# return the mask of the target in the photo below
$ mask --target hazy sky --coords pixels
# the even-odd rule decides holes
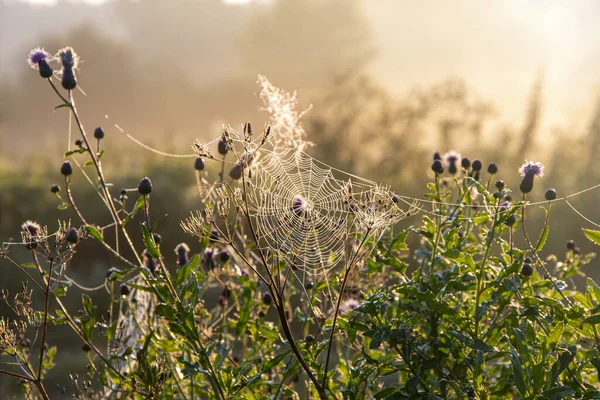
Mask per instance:
[[[408,1],[394,0],[362,0],[362,4],[371,24],[372,38],[377,51],[376,56],[370,66],[370,73],[393,93],[400,95],[416,86],[426,87],[449,76],[464,77],[475,92],[497,103],[501,119],[522,121],[533,81],[539,73],[543,73],[544,91],[544,103],[543,126],[559,125],[566,127],[584,128],[589,120],[588,115],[596,100],[600,87],[600,25],[597,21],[600,14],[600,0],[559,0],[504,0],[500,1],[456,0],[449,1],[433,0]],[[253,0],[223,0],[230,3],[243,3]],[[57,0],[28,0],[37,3],[49,3]],[[3,31],[3,36],[11,39],[10,32]],[[93,4],[104,0],[87,0]]]

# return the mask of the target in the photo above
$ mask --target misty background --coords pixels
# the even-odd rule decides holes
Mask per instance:
[[[314,105],[303,121],[310,141],[316,144],[308,153],[335,167],[388,184],[398,193],[424,198],[433,152],[457,151],[470,158],[499,164],[499,177],[517,191],[519,182],[518,167],[527,159],[544,162],[547,176],[538,181],[530,200],[542,200],[546,188],[555,187],[560,197],[600,183],[600,168],[597,164],[600,138],[600,3],[592,0],[566,1],[507,1],[281,0],[243,1],[201,0],[79,1],[5,1],[0,4],[0,235],[19,240],[19,224],[31,218],[55,228],[57,218],[76,220],[72,210],[59,212],[57,198],[48,191],[52,183],[64,184],[59,170],[67,145],[69,117],[65,110],[53,110],[59,102],[46,83],[25,62],[30,49],[40,46],[52,53],[70,45],[81,55],[79,85],[86,93],[74,93],[88,132],[101,125],[106,131],[104,168],[115,188],[136,187],[141,177],[150,176],[154,185],[152,208],[154,215],[169,214],[161,224],[162,249],[170,249],[183,240],[194,246],[178,225],[197,205],[192,159],[164,158],[140,148],[114,127],[115,123],[138,140],[166,152],[188,154],[195,139],[212,140],[220,135],[222,123],[238,128],[249,120],[257,130],[265,126],[255,78],[262,73],[275,85],[290,91],[298,89],[301,106]],[[585,253],[596,249],[584,239],[580,227],[595,228],[562,202],[553,207],[550,235],[545,253],[563,254],[565,240],[574,239]],[[71,276],[87,286],[97,286],[118,262],[89,240],[78,249],[89,257],[73,261]],[[69,387],[64,371],[76,371],[85,365],[76,339],[55,327],[59,367],[48,377],[64,387]],[[74,176],[74,190],[83,213],[100,225],[111,218],[77,171]],[[593,221],[600,222],[599,189],[571,199],[573,205]],[[22,280],[6,263],[0,262],[2,285],[15,293]],[[530,234],[537,237],[544,213],[538,209],[532,212]],[[598,280],[599,261],[583,269]],[[12,383],[1,377],[0,393],[9,393]],[[173,251],[162,250],[174,265]],[[96,300],[101,310],[105,301],[99,293]],[[405,222],[419,225],[419,216]]]

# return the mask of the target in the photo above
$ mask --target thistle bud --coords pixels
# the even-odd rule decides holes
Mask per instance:
[[[198,171],[200,171],[204,170],[205,166],[205,165],[204,161],[202,157],[198,156],[195,160],[194,165],[194,169]]]
[[[222,155],[226,155],[228,152],[229,151],[227,143],[225,139],[226,138],[221,138],[218,143],[218,153]]]
[[[304,287],[306,290],[310,290],[311,289],[315,286],[314,285],[312,281],[308,281],[304,283]]]
[[[56,184],[55,184],[51,186],[50,191],[55,194],[59,193],[60,191],[60,187]]]
[[[219,258],[222,263],[226,263],[230,258],[230,254],[225,250],[224,250],[219,253]]]
[[[505,219],[504,224],[510,227],[512,227],[516,222],[516,218],[514,214],[511,214]]]
[[[499,190],[497,191],[502,191],[504,189],[505,185],[505,184],[502,180],[498,180],[497,182],[496,180],[495,187]]]
[[[497,164],[493,163],[490,163],[487,170],[489,174],[495,174],[499,171],[498,170]]]
[[[524,195],[532,191],[535,177],[542,177],[544,169],[542,163],[528,161],[520,167],[519,171],[523,177],[523,178],[520,184],[520,190]]]
[[[548,189],[545,194],[545,199],[549,201],[556,200],[557,196],[557,193],[555,189]]]
[[[186,243],[181,243],[176,246],[175,251],[175,252],[177,256],[177,265],[182,266],[186,265],[189,261],[189,253],[190,249]]]
[[[465,157],[466,158],[462,158],[461,163],[461,165],[464,169],[468,170],[470,168],[471,164],[471,163],[469,159]]]
[[[441,156],[439,152],[435,152],[433,156],[433,160],[435,161],[436,160],[441,160]]]
[[[142,255],[144,259],[144,266],[152,273],[154,273],[158,267],[155,259],[151,256],[149,252],[145,249],[142,253]]]
[[[315,338],[313,335],[309,334],[305,337],[305,341],[308,343],[310,343],[314,342]]]
[[[67,90],[71,90],[75,89],[77,85],[77,81],[74,70],[71,68],[63,68],[63,72],[61,82],[62,87]]]
[[[237,180],[241,179],[243,171],[242,165],[241,164],[237,164],[233,166],[230,171],[229,174],[232,179]]]
[[[76,77],[75,72],[78,66],[79,58],[78,56],[71,47],[67,47],[60,50],[58,54],[60,60],[63,66],[62,71],[62,76],[61,83],[64,89],[69,90],[73,90],[77,85],[77,81]]]
[[[149,178],[145,176],[140,182],[138,186],[138,190],[140,194],[145,196],[150,194],[152,191],[152,184]]]
[[[210,248],[205,250],[204,255],[203,264],[205,269],[208,270],[213,270],[215,266],[213,257],[214,253],[214,251]]]
[[[567,250],[573,251],[576,247],[576,245],[574,241],[573,240],[569,240],[566,242],[566,246]]]
[[[72,174],[73,170],[72,171],[72,166],[69,160],[65,160],[61,166],[60,173],[65,176],[69,176]]]
[[[266,292],[263,294],[262,301],[267,306],[272,304],[273,300],[272,296],[270,292]]]
[[[160,244],[162,239],[161,235],[157,233],[153,233],[153,238],[156,245]]]
[[[225,286],[222,291],[221,295],[225,298],[229,298],[231,295],[231,291],[229,287],[227,286]]]
[[[474,172],[475,171],[480,171],[482,168],[482,162],[479,160],[474,160],[471,165]]]
[[[70,228],[66,234],[65,239],[66,237],[67,242],[71,244],[75,244],[79,241],[79,237],[77,229],[73,228]]]
[[[439,175],[443,173],[444,171],[444,169],[441,160],[435,160],[432,164],[431,168],[433,172]]]
[[[130,290],[128,286],[124,283],[123,282],[120,286],[120,292],[121,296],[127,296],[130,294]]]
[[[521,274],[524,276],[528,277],[532,275],[533,273],[533,269],[532,265],[528,263],[524,263],[521,270]]]
[[[103,139],[105,135],[105,134],[102,127],[97,127],[94,131],[94,137],[99,140]]]

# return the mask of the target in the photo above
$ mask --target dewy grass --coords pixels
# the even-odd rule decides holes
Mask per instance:
[[[248,122],[240,132],[226,125],[221,136],[211,143],[194,143],[195,159],[188,171],[198,182],[199,206],[181,226],[195,241],[166,250],[160,221],[149,201],[161,193],[161,185],[142,175],[136,189],[122,189],[116,198],[102,167],[105,142],[116,138],[96,127],[93,144],[75,105],[77,54],[67,47],[54,56],[42,49],[33,50],[28,59],[70,113],[81,136],[76,149],[57,156],[68,199],[62,200],[58,184],[51,187],[65,215],[55,231],[28,220],[22,224],[22,242],[6,242],[0,250],[6,268],[13,268],[24,276],[23,290],[13,298],[4,289],[0,296],[13,314],[0,320],[1,373],[19,381],[25,397],[46,399],[56,396],[49,373],[57,350],[49,324],[64,324],[75,333],[89,366],[85,377],[71,374],[71,385],[60,390],[78,398],[236,399],[243,398],[397,399],[600,398],[600,347],[597,326],[600,322],[600,287],[588,277],[586,286],[576,289],[572,280],[595,255],[582,253],[572,240],[554,256],[540,256],[550,232],[551,204],[561,200],[554,189],[546,190],[545,220],[536,242],[530,239],[525,218],[532,210],[525,195],[535,192],[534,177],[542,178],[542,164],[529,162],[522,167],[521,200],[513,200],[498,166],[452,152],[436,154],[430,172],[425,159],[421,174],[434,173],[424,198],[417,202],[371,181],[340,171],[310,156],[296,96],[272,86],[263,76],[258,80],[268,116],[265,130],[256,133]],[[86,288],[68,277],[72,258],[84,258],[94,241],[116,258],[99,289],[106,289],[109,307],[101,310],[86,293],[99,288]],[[72,185],[83,177],[91,184],[112,223],[102,225],[77,207],[78,189]],[[84,291],[77,313],[64,304],[72,284]],[[24,247],[30,261],[19,263],[12,252],[16,246]],[[396,222],[412,216],[413,225],[405,230],[396,229]],[[600,243],[600,232],[585,230],[589,238]],[[526,247],[521,249],[515,237],[525,237]],[[34,293],[44,300],[35,305]]]

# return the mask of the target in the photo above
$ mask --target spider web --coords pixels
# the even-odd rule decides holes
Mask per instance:
[[[370,181],[336,171],[294,146],[283,148],[281,140],[262,141],[261,146],[229,128],[229,136],[240,164],[245,165],[242,190],[243,194],[233,195],[238,207],[245,208],[255,224],[258,245],[285,259],[295,268],[317,275],[323,274],[343,262],[348,262],[353,252],[358,251],[359,244],[371,239],[377,240],[383,232],[415,209],[404,211],[398,205],[398,198],[387,188]],[[218,190],[220,201],[224,198],[222,190]]]

